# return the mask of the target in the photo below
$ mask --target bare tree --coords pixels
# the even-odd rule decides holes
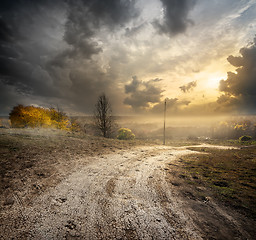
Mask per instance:
[[[99,96],[96,104],[95,107],[94,119],[96,127],[98,128],[103,136],[104,137],[110,137],[111,134],[114,121],[112,116],[112,112],[111,105],[108,99],[104,93],[103,94]]]

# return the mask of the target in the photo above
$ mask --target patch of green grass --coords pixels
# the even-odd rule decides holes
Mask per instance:
[[[213,139],[212,139],[210,141],[209,139],[207,143],[215,145],[233,146],[243,146],[256,145],[256,141],[255,140],[245,141],[239,141],[239,139],[235,140],[232,139],[230,140]]]
[[[242,209],[251,216],[256,219],[256,147],[252,147],[248,148],[223,150],[217,149],[203,148],[195,149],[201,152],[208,153],[206,154],[193,154],[185,156],[182,161],[184,172],[191,179],[188,181],[193,181],[199,185],[203,185],[209,188],[217,198],[238,209]]]

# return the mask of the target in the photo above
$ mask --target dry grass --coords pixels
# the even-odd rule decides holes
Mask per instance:
[[[13,204],[8,199],[13,193],[18,192],[21,196],[24,194],[25,200],[28,204],[32,200],[34,196],[39,194],[54,186],[78,167],[82,165],[86,165],[91,157],[115,152],[143,144],[143,142],[137,141],[125,141],[95,137],[90,136],[80,133],[69,133],[65,131],[47,129],[0,129],[0,207]]]
[[[183,174],[189,183],[196,186],[205,186],[210,188],[215,197],[216,197],[225,203],[239,210],[246,213],[255,219],[256,219],[256,147],[252,146],[247,148],[226,150],[203,148],[193,148],[192,150],[200,151],[207,154],[192,154],[182,158],[181,164],[182,162]]]

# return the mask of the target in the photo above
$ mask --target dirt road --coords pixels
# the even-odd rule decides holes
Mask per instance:
[[[69,177],[34,200],[31,206],[24,206],[21,199],[16,195],[16,200],[11,210],[1,214],[6,220],[4,225],[0,223],[0,231],[3,239],[134,239],[250,239],[249,235],[244,231],[240,224],[231,213],[209,201],[196,201],[192,203],[182,196],[175,186],[170,183],[170,179],[171,165],[168,165],[183,155],[192,152],[183,147],[178,148],[158,146],[137,147],[132,150],[120,151],[112,154],[93,157],[81,158],[80,161],[88,161],[87,165],[76,169]],[[215,233],[208,235],[207,230]]]

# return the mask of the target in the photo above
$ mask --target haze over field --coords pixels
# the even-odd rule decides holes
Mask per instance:
[[[15,0],[11,1],[1,0],[0,8],[0,115],[8,115],[12,107],[17,104],[59,107],[69,114],[77,115],[84,114],[91,114],[98,96],[103,92],[109,97],[115,114],[120,115],[148,114],[153,115],[163,114],[163,99],[167,98],[167,112],[170,116],[241,114],[254,114],[256,109],[256,32],[256,0],[225,0],[221,1],[199,0],[106,0],[63,0],[49,1]]]

